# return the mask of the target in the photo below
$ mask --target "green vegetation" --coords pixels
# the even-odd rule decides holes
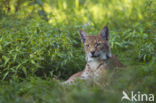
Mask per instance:
[[[124,90],[128,92],[132,91],[144,93],[151,93],[156,95],[156,28],[156,0],[87,0],[0,0],[0,103],[121,103],[122,91]],[[60,81],[65,80],[74,73],[83,69],[85,65],[85,55],[82,44],[77,30],[82,29],[86,31],[91,35],[97,34],[102,28],[107,22],[110,29],[110,40],[112,51],[121,61],[126,67],[122,70],[112,73],[106,78],[105,85],[99,85],[78,81],[75,85],[68,87],[59,86]],[[125,100],[124,102],[129,102]]]

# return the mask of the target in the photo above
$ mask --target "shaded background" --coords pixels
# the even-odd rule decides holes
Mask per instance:
[[[128,91],[133,90],[148,93],[156,93],[156,86],[155,88],[156,80],[156,40],[156,0],[76,0],[0,0],[0,78],[1,82],[0,91],[0,102],[29,102],[47,102],[60,103],[64,102],[71,103],[78,103],[82,102],[95,103],[102,102],[110,103],[116,101],[120,102],[120,99],[122,94],[122,90],[126,89]],[[112,48],[112,52],[120,59],[122,63],[126,65],[126,69],[116,74],[119,78],[114,80],[114,76],[108,77],[106,81],[110,81],[113,77],[113,82],[109,83],[105,86],[88,85],[81,83],[71,89],[60,87],[54,79],[65,80],[74,73],[84,69],[85,63],[85,55],[81,41],[78,32],[79,28],[87,32],[91,35],[99,34],[98,33],[107,22],[110,29],[110,43]]]

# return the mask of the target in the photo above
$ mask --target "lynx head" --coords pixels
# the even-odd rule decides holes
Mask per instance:
[[[86,54],[87,61],[101,60],[105,60],[111,57],[112,57],[111,51],[109,43],[109,30],[107,26],[105,26],[98,35],[91,36],[87,36],[89,35],[85,32],[81,30],[79,32],[81,39],[81,40],[83,43]]]

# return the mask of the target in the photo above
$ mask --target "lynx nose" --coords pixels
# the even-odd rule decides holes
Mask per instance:
[[[92,56],[94,56],[95,52],[96,51],[91,51]]]

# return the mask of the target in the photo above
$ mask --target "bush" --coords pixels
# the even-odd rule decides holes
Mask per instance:
[[[83,53],[80,43],[80,41],[79,36],[76,29],[74,28],[70,28],[75,32],[70,32],[66,30],[65,30],[64,26],[63,28],[56,26],[52,26],[42,20],[33,20],[35,19],[29,20],[19,20],[14,19],[14,22],[6,21],[6,17],[1,23],[1,27],[3,28],[1,31],[1,49],[0,53],[1,59],[1,79],[11,79],[15,78],[16,79],[22,77],[33,76],[37,75],[38,76],[42,76],[44,77],[49,76],[53,77],[55,75],[60,76],[61,73],[63,78],[68,77],[72,73],[77,70],[80,70],[84,64],[84,56],[80,55]],[[79,64],[73,63],[79,60]],[[13,24],[17,21],[16,25]]]

